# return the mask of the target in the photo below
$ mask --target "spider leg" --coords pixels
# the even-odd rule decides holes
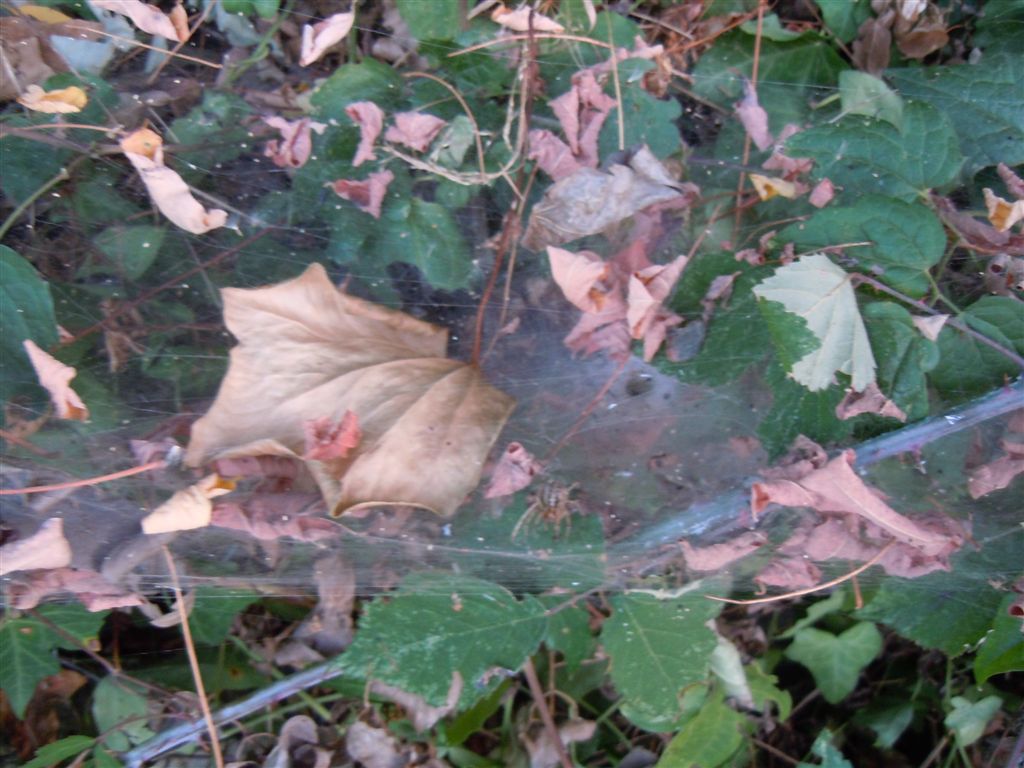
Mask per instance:
[[[513,529],[510,540],[514,541],[522,530],[536,513],[538,505],[534,504],[529,506],[522,516],[520,518]]]

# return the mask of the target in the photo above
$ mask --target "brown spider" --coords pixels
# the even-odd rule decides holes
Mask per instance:
[[[550,481],[529,496],[530,504],[511,532],[511,540],[515,540],[525,527],[539,520],[551,525],[556,538],[560,537],[563,527],[567,535],[571,530],[571,515],[579,510],[579,506],[572,496],[573,492],[579,487],[578,483],[566,486]]]

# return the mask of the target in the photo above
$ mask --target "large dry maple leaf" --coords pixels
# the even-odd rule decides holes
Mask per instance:
[[[223,289],[225,323],[240,343],[231,350],[229,368],[211,410],[194,424],[185,462],[194,467],[214,459],[259,455],[302,457],[305,444],[304,423],[314,419],[339,420],[348,410],[355,414],[363,434],[359,446],[343,460],[306,462],[335,516],[362,504],[395,503],[418,505],[450,516],[477,483],[487,454],[514,405],[514,400],[486,383],[477,367],[446,358],[447,330],[342,293],[331,283],[322,265],[314,264],[296,279],[258,289]]]

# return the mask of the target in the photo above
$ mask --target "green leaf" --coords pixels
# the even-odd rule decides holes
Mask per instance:
[[[802,762],[798,764],[797,768],[834,768],[853,768],[852,764],[846,760],[842,753],[833,743],[833,737],[828,729],[824,729],[820,733],[812,746],[812,753],[820,758],[822,762],[818,764],[814,764]]]
[[[743,733],[751,727],[748,719],[724,703],[721,695],[717,695],[702,707],[696,717],[688,721],[669,743],[655,768],[714,768],[725,764],[744,745]]]
[[[777,707],[777,718],[780,723],[787,720],[792,710],[792,698],[789,692],[778,687],[778,677],[767,673],[762,668],[762,660],[756,659],[745,667],[747,681],[755,704],[759,711],[764,712],[769,711],[769,703],[774,702]]]
[[[440,573],[420,573],[405,578],[398,591],[387,601],[376,601],[368,606],[353,643],[340,659],[340,665],[345,672],[367,679],[376,679],[424,698],[429,706],[441,706],[445,701],[455,672],[459,672],[464,682],[459,708],[465,708],[493,690],[501,676],[493,674],[495,667],[515,672],[538,647],[547,626],[542,605],[528,595],[521,602],[501,586],[483,580]]]
[[[978,64],[944,65],[940,67],[889,69],[885,74],[894,87],[905,96],[927,102],[948,117],[954,127],[970,173],[999,162],[1012,166],[1024,163],[1024,57],[1018,48],[1016,53],[1003,53],[985,57]],[[941,151],[937,145],[932,151]]]
[[[366,100],[372,101],[386,111],[394,108],[399,102],[402,91],[402,79],[392,68],[373,59],[368,58],[359,63],[342,65],[314,92],[310,100],[318,119],[327,120],[333,119],[346,126],[350,121],[345,112],[345,107],[352,102]]]
[[[1020,552],[1024,550],[1024,531],[1018,527],[987,542],[979,552],[967,547],[952,557],[950,572],[934,572],[915,579],[887,578],[877,593],[863,609],[857,612],[858,617],[886,624],[904,637],[926,648],[939,650],[950,656],[957,656],[981,641],[992,625],[992,618],[1003,599],[1003,593],[993,588],[988,581],[1003,573],[1010,575],[1019,571]]]
[[[855,690],[860,673],[881,651],[882,637],[876,626],[870,622],[859,622],[839,635],[813,628],[805,628],[798,633],[785,653],[787,657],[807,667],[811,672],[825,699],[835,705]]]
[[[938,338],[940,361],[930,375],[930,381],[942,394],[958,398],[987,391],[1002,384],[1006,379],[1016,376],[1019,370],[1013,361],[997,350],[946,324]],[[1009,297],[985,296],[967,308],[960,317],[968,326],[1005,348],[1024,355],[1024,303]]]
[[[868,73],[852,70],[840,72],[839,79],[839,89],[842,114],[856,114],[887,121],[898,130],[903,126],[903,99],[881,79]]]
[[[854,717],[853,722],[871,729],[876,734],[875,745],[887,749],[891,748],[913,721],[914,711],[914,705],[906,701],[892,701],[880,703],[872,700],[865,708],[860,709]]]
[[[840,200],[855,200],[865,194],[879,194],[911,202],[929,189],[944,187],[955,181],[963,161],[953,126],[945,115],[924,102],[908,101],[904,109],[902,130],[885,121],[858,116],[847,116],[833,124],[816,127],[793,135],[785,144],[786,153],[795,157],[809,157],[816,162],[811,176],[816,180],[828,178],[841,189]]]
[[[398,202],[387,207],[374,234],[372,252],[382,263],[405,262],[417,267],[431,286],[445,290],[468,288],[474,272],[469,251],[461,234],[449,211],[441,205],[412,197]]]
[[[776,363],[768,367],[766,380],[772,391],[772,406],[758,426],[757,433],[769,455],[775,457],[785,452],[796,437],[802,434],[822,444],[836,442],[849,435],[852,430],[850,422],[838,419],[835,412],[844,395],[844,388],[837,384],[821,392],[813,392],[788,377],[782,365]]]
[[[826,26],[841,42],[847,43],[856,38],[860,25],[871,16],[870,0],[816,0]]]
[[[828,42],[815,35],[805,35],[791,42],[761,41],[758,88],[759,102],[769,115],[771,128],[776,134],[786,123],[800,123],[809,115],[809,100],[817,87],[836,87],[839,72],[848,68]],[[697,95],[731,111],[734,103],[742,97],[742,79],[751,77],[754,55],[754,36],[741,30],[736,30],[721,37],[701,57],[693,71],[694,89]]]
[[[100,746],[96,746],[93,752],[94,768],[120,768],[124,764],[110,752]]]
[[[929,288],[928,270],[941,260],[947,242],[941,222],[931,210],[922,204],[908,203],[877,195],[865,195],[848,205],[830,207],[815,213],[808,221],[788,226],[780,232],[780,239],[793,241],[798,248],[807,250],[849,243],[870,243],[846,248],[844,254],[855,261],[855,268],[874,276],[896,289],[915,297],[923,296]]]
[[[822,253],[806,255],[798,261],[777,269],[774,276],[763,281],[753,289],[755,295],[762,299],[781,303],[787,311],[802,318],[820,343],[818,347],[793,364],[790,372],[794,379],[813,392],[820,392],[833,384],[835,373],[840,372],[851,375],[853,388],[859,392],[874,381],[876,367],[849,275]]]
[[[53,303],[48,284],[42,279],[32,265],[9,247],[0,245],[0,326],[4,330],[0,336],[0,401],[5,402],[21,387],[35,383],[37,378],[21,343],[26,339],[31,339],[44,350],[57,342],[57,328]]]
[[[102,627],[110,611],[91,612],[81,605],[74,602],[64,604],[50,604],[39,607],[35,613],[61,628],[70,638],[57,634],[53,635],[55,646],[71,650],[79,650],[95,645]]]
[[[974,662],[974,673],[976,682],[980,685],[996,674],[1024,671],[1024,635],[1021,631],[1021,618],[1010,614],[1010,607],[1016,598],[1015,594],[1007,594],[996,611],[991,629],[977,653]]]
[[[121,175],[112,168],[104,166],[85,166],[92,175],[88,178],[76,180],[71,200],[76,215],[84,227],[93,226],[127,220],[140,212],[140,208],[119,193]]]
[[[624,148],[645,144],[657,157],[666,157],[679,151],[681,147],[676,121],[682,115],[682,107],[676,99],[658,100],[638,84],[624,84],[622,88],[622,112],[624,123]],[[598,150],[600,157],[607,157],[619,150],[619,111],[617,105],[608,114],[599,136]]]
[[[269,19],[275,17],[279,11],[280,0],[252,0],[252,6],[258,16],[265,19]]]
[[[788,639],[793,637],[805,628],[811,627],[822,619],[842,610],[846,601],[846,592],[840,588],[833,592],[826,598],[817,601],[808,606],[805,616],[797,621],[794,625],[784,632],[778,635],[778,639]]]
[[[171,125],[171,133],[181,145],[199,147],[174,154],[167,162],[188,181],[195,183],[212,170],[230,162],[250,151],[252,136],[243,121],[253,110],[242,98],[226,92],[207,89],[204,93],[203,101],[186,115],[173,121]]]
[[[0,176],[0,189],[13,206],[24,202],[40,188],[59,173],[71,154],[69,150],[53,147],[38,141],[6,135],[0,140],[0,154],[3,160],[3,172]],[[35,121],[18,115],[5,121],[5,126],[13,128],[31,126]]]
[[[229,633],[237,615],[260,598],[252,593],[240,593],[222,588],[203,586],[196,589],[194,607],[189,617],[190,630],[197,645],[220,645]]]
[[[913,324],[912,316],[903,307],[891,302],[872,302],[863,308],[862,313],[878,367],[877,376],[880,390],[907,414],[908,421],[913,421],[926,417],[929,412],[929,398],[925,374],[938,364],[940,356],[937,344],[922,336]]]
[[[78,276],[82,277],[94,274],[109,274],[113,272],[133,281],[141,278],[156,258],[162,245],[166,232],[165,228],[149,225],[137,225],[131,226],[115,225],[98,234],[92,244],[109,259],[110,268],[102,263],[79,270]]]
[[[421,0],[396,0],[396,6],[402,18],[408,26],[412,35],[419,41],[434,39],[452,39],[459,30],[462,22],[460,0],[432,0],[428,3]]]
[[[994,694],[976,702],[971,702],[964,697],[956,696],[952,697],[951,702],[953,709],[945,718],[944,723],[954,734],[959,747],[965,747],[971,745],[983,735],[987,725],[992,718],[1002,707],[1002,699]]]
[[[663,601],[650,594],[630,593],[611,598],[612,615],[602,626],[601,641],[611,660],[611,679],[623,698],[622,711],[635,724],[648,730],[661,731],[670,729],[682,713],[681,698],[686,688],[708,679],[711,655],[717,646],[716,635],[704,624],[718,613],[719,605],[694,592]]]
[[[763,16],[761,32],[763,39],[779,42],[787,42],[798,39],[806,35],[810,36],[816,34],[810,31],[798,32],[790,30],[783,27],[777,14],[773,13],[768,13]],[[743,23],[740,28],[749,35],[756,35],[758,25],[756,20],[752,19]]]
[[[50,768],[69,758],[74,757],[90,749],[95,743],[95,738],[81,735],[72,735],[41,747],[37,750],[34,758],[22,764],[21,768]]]
[[[93,692],[92,712],[98,730],[105,735],[105,745],[115,751],[122,752],[151,738],[154,734],[147,724],[149,715],[149,705],[143,688],[127,680],[108,676],[101,680]]]
[[[575,672],[583,661],[593,656],[597,649],[597,640],[590,628],[591,615],[584,609],[576,605],[563,607],[566,599],[565,595],[554,595],[540,598],[546,609],[561,608],[550,616],[544,641],[548,647],[561,653],[568,671]]]
[[[60,666],[53,652],[58,641],[50,629],[36,619],[26,618],[6,619],[0,626],[0,687],[6,694],[15,715],[21,719],[38,683],[45,677],[59,672]]]
[[[1002,52],[1009,53],[1017,53],[1024,49],[1024,5],[1017,0],[987,0],[975,28],[974,43],[986,52],[987,56]]]

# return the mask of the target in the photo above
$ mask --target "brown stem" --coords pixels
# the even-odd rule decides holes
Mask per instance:
[[[545,728],[558,754],[559,760],[563,768],[573,768],[573,764],[566,752],[556,725],[547,704],[545,694],[538,677],[532,658],[528,658],[524,667],[524,672],[530,691],[540,715]]]

